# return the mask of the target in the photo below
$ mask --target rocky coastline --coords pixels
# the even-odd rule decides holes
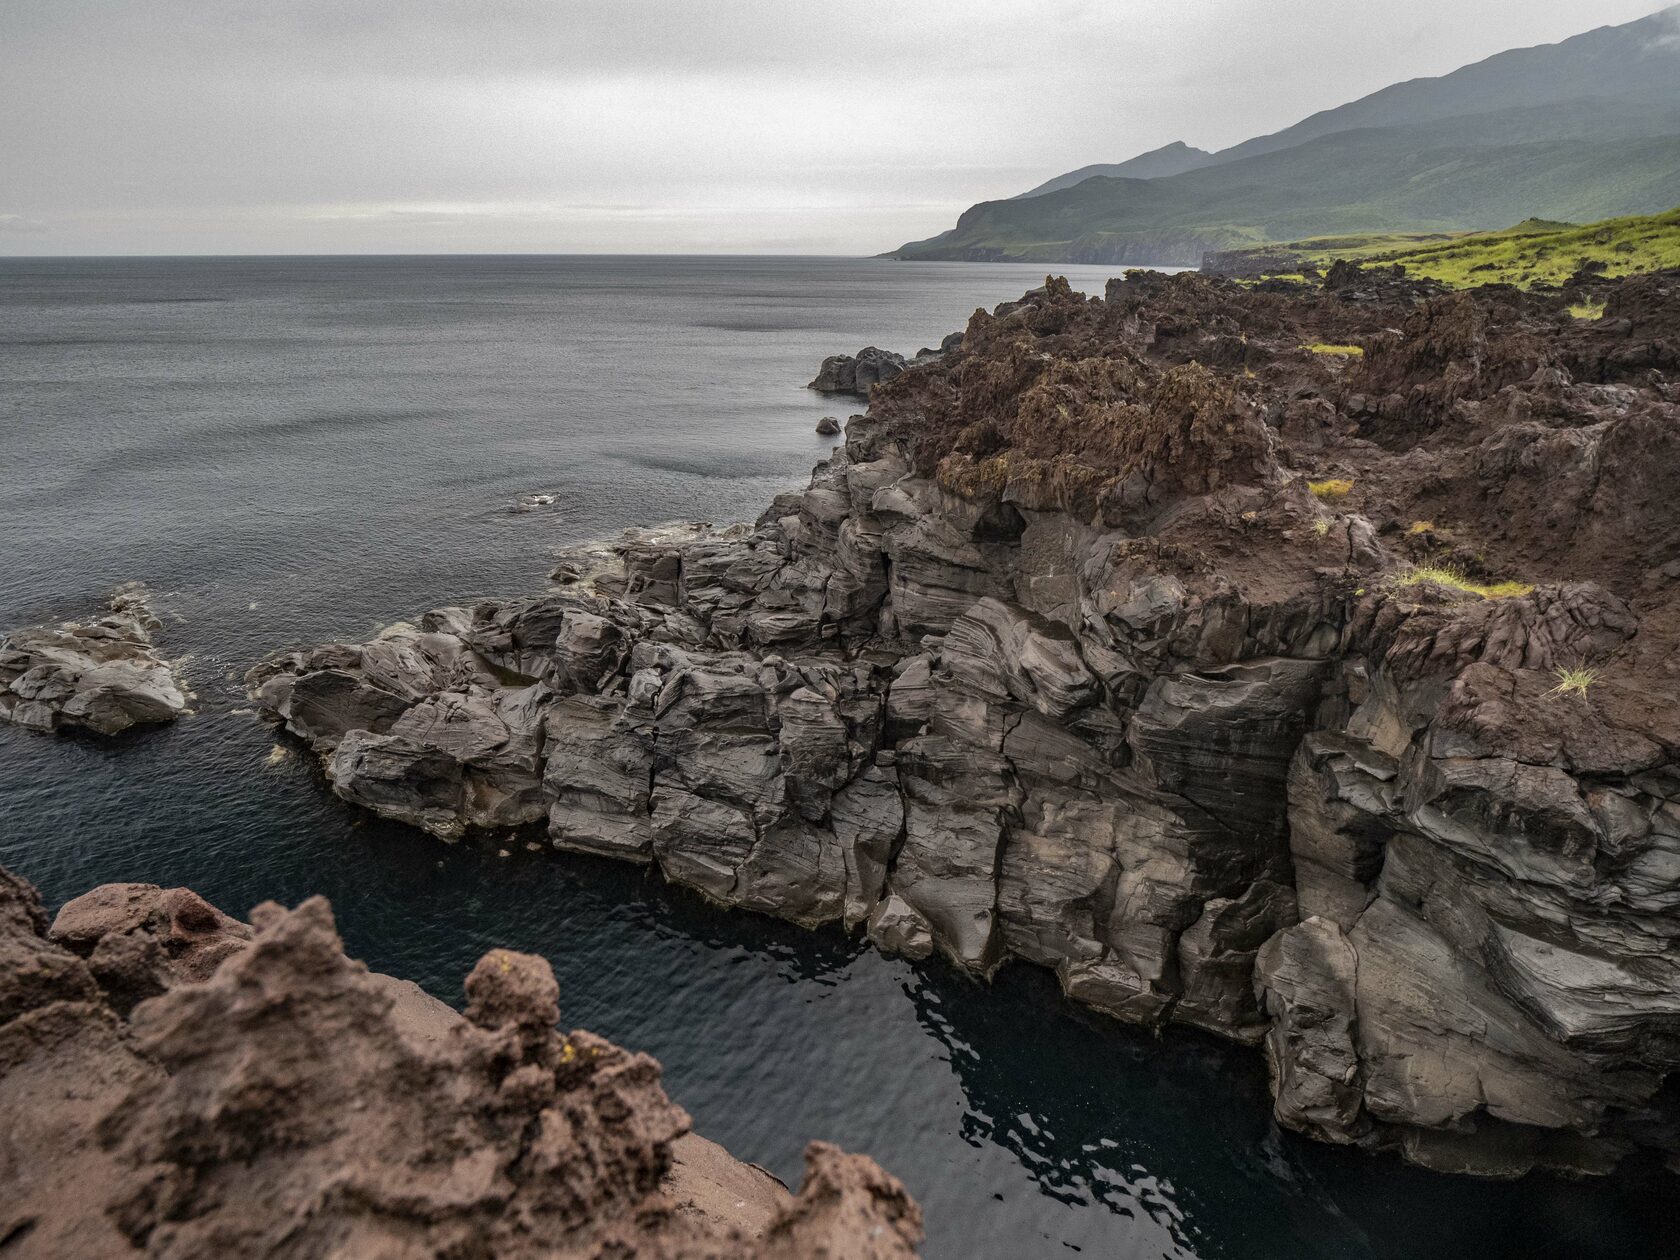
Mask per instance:
[[[663,1093],[658,1064],[585,1031],[559,1032],[558,988],[546,960],[502,949],[486,954],[467,978],[464,1016],[407,982],[376,974],[345,956],[326,901],[256,907],[249,924],[230,918],[185,889],[108,884],[66,904],[50,925],[32,886],[0,868],[0,1185],[0,1250],[17,1258],[366,1256],[641,1257],[692,1260],[801,1260],[816,1256],[907,1260],[921,1241],[920,1212],[898,1183],[869,1160],[812,1142],[799,1194],[690,1131],[688,1116]]]
[[[1680,275],[1666,273],[1548,293],[1489,288],[1465,295],[1341,265],[1313,285],[1132,273],[1097,301],[1056,282],[971,321],[959,341],[879,384],[804,492],[781,495],[753,525],[642,530],[564,556],[545,594],[433,611],[372,641],[280,653],[248,676],[257,703],[315,750],[340,797],[452,841],[479,830],[543,828],[553,846],[647,863],[713,900],[812,925],[839,920],[890,952],[943,956],[982,979],[1013,959],[1053,969],[1069,997],[1140,1026],[1188,1025],[1264,1049],[1280,1123],[1319,1140],[1391,1151],[1434,1169],[1507,1177],[1536,1168],[1602,1174],[1633,1152],[1680,1153],[1680,756]]]

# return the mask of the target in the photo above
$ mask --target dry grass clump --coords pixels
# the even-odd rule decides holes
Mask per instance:
[[[1483,583],[1470,578],[1462,570],[1446,565],[1420,565],[1412,568],[1397,579],[1397,585],[1406,586],[1428,583],[1476,595],[1485,599],[1493,599],[1525,596],[1533,591],[1534,585],[1515,581]]]
[[[1363,358],[1365,354],[1364,348],[1358,345],[1322,343],[1313,343],[1301,347],[1311,353],[1324,356],[1346,358]]]
[[[1576,694],[1583,698],[1587,696],[1588,690],[1598,676],[1598,671],[1582,667],[1559,667],[1555,673],[1560,682],[1546,694],[1558,696]]]
[[[1320,480],[1308,480],[1308,490],[1321,501],[1332,501],[1344,498],[1351,492],[1355,484],[1352,479],[1342,478],[1331,478]]]
[[[1606,308],[1603,302],[1585,302],[1571,305],[1566,308],[1568,314],[1577,321],[1594,322],[1604,317]]]

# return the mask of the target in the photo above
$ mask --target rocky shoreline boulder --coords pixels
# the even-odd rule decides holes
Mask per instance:
[[[1637,319],[1580,326],[1553,295],[1497,290],[1448,297],[1401,279],[1260,290],[1201,276],[1134,273],[1091,300],[1057,281],[973,320],[953,352],[883,383],[802,492],[779,496],[753,526],[633,532],[563,558],[548,593],[436,611],[367,645],[339,644],[273,657],[249,675],[258,703],[316,749],[341,797],[452,839],[478,829],[543,828],[554,847],[642,861],[718,903],[864,931],[882,950],[944,958],[982,978],[1014,959],[1052,969],[1069,997],[1131,1023],[1189,1025],[1265,1049],[1281,1124],[1324,1140],[1393,1150],[1429,1167],[1505,1177],[1538,1167],[1600,1173],[1639,1149],[1680,1161],[1680,1106],[1665,1083],[1680,1062],[1680,512],[1667,472],[1680,465],[1680,397],[1644,349],[1675,334],[1660,303]]]
[[[173,667],[156,650],[151,637],[160,624],[150,611],[145,587],[130,583],[112,595],[107,613],[94,621],[18,630],[0,640],[0,719],[46,734],[74,727],[109,736],[138,725],[173,721],[188,711],[189,697]]]
[[[691,1260],[794,1260],[821,1255],[900,1260],[913,1256],[921,1237],[920,1212],[899,1183],[867,1159],[813,1142],[799,1195],[690,1132],[688,1116],[664,1095],[658,1063],[583,1031],[559,1032],[558,988],[546,960],[501,949],[485,954],[467,979],[465,1017],[410,984],[372,973],[345,956],[326,901],[256,907],[250,926],[226,917],[185,889],[108,885],[66,905],[51,926],[31,886],[0,869],[0,1186],[0,1247],[22,1260],[107,1257],[294,1257],[492,1254],[509,1260],[616,1255]]]
[[[824,360],[816,377],[809,383],[808,388],[824,394],[850,394],[867,397],[876,384],[893,378],[905,370],[908,362],[904,356],[874,347],[866,347],[854,355],[833,355]]]

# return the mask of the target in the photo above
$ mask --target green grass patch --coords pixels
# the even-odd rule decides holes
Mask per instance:
[[[1397,585],[1407,586],[1429,583],[1490,599],[1526,596],[1534,590],[1533,585],[1516,581],[1506,581],[1494,583],[1482,583],[1469,578],[1462,570],[1446,565],[1420,565],[1412,568],[1397,579]]]
[[[1605,313],[1605,304],[1600,302],[1586,302],[1569,305],[1566,309],[1568,314],[1574,319],[1586,322],[1594,322],[1602,318]]]
[[[1505,282],[1525,289],[1537,283],[1562,284],[1584,266],[1595,266],[1604,276],[1613,277],[1680,266],[1680,208],[1659,215],[1622,218],[1581,226],[1571,226],[1532,222],[1504,232],[1477,234],[1436,246],[1364,257],[1359,261],[1383,265],[1400,264],[1410,276],[1433,279],[1458,288]],[[1571,314],[1583,319],[1598,319],[1603,313],[1583,314],[1572,308]]]
[[[1308,490],[1322,501],[1332,501],[1344,498],[1351,492],[1354,486],[1354,480],[1343,478],[1332,478],[1321,480],[1308,480]]]
[[[1302,347],[1306,350],[1317,355],[1348,358],[1363,358],[1365,354],[1364,347],[1356,345],[1343,345],[1324,343],[1313,343]]]

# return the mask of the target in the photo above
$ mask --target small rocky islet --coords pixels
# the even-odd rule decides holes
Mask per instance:
[[[151,611],[148,591],[139,583],[129,583],[113,593],[105,613],[95,619],[16,631],[0,641],[0,719],[44,734],[78,728],[100,736],[111,736],[139,725],[171,722],[188,712],[189,696],[173,665],[158,652],[152,637],[161,625]]]
[[[248,676],[256,702],[317,751],[340,797],[443,838],[542,826],[554,847],[644,862],[715,901],[811,925],[836,921],[912,958],[938,953],[980,978],[1013,959],[1052,968],[1069,997],[1133,1024],[1186,1024],[1264,1049],[1280,1123],[1319,1140],[1399,1153],[1430,1168],[1506,1177],[1537,1168],[1601,1174],[1635,1151],[1680,1158],[1680,1110],[1665,1083],[1680,1057],[1680,501],[1671,491],[1680,453],[1680,273],[1607,281],[1584,273],[1562,289],[1459,291],[1341,264],[1311,283],[1133,272],[1090,300],[1054,279],[881,382],[805,491],[779,496],[754,525],[641,530],[564,556],[545,594],[433,611],[374,640],[277,654]]]

